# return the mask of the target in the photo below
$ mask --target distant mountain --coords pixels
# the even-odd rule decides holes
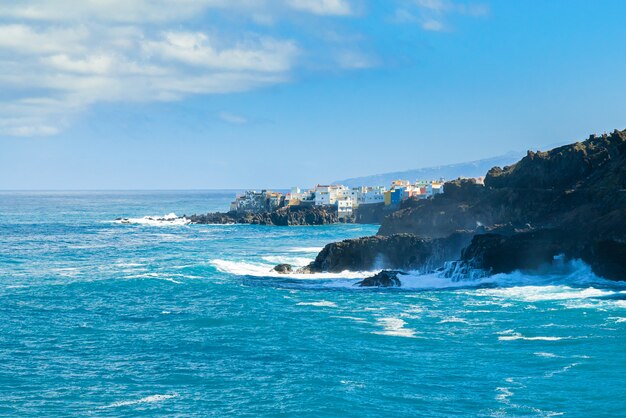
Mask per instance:
[[[495,166],[503,167],[515,163],[526,154],[512,151],[506,154],[485,159],[462,163],[448,165],[429,167],[397,172],[379,174],[368,176],[352,178],[335,181],[334,183],[353,187],[362,185],[366,186],[387,185],[397,179],[403,179],[414,181],[418,179],[427,180],[434,180],[442,178],[449,180],[455,179],[459,177],[475,177],[484,176],[488,170]]]

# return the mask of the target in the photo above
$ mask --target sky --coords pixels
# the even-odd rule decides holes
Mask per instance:
[[[87,0],[2,0],[0,7],[0,189],[202,189],[307,187],[344,178],[469,161],[516,151],[534,150],[587,138],[589,134],[626,128],[626,60],[625,1],[393,0]]]

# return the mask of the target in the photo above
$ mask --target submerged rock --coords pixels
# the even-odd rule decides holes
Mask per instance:
[[[356,284],[360,287],[401,287],[401,282],[398,277],[400,275],[406,275],[407,273],[395,270],[383,270],[375,275],[364,279]]]
[[[275,266],[272,270],[281,274],[288,274],[293,272],[293,268],[291,264],[280,264],[276,266]]]

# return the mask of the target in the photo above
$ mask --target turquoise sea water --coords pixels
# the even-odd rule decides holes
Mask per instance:
[[[338,275],[274,276],[268,271],[277,262],[307,263],[327,242],[376,233],[376,226],[352,225],[297,227],[174,225],[142,219],[146,215],[187,214],[227,209],[233,192],[0,192],[0,416],[302,416],[625,416],[626,285],[596,279],[582,263],[571,263],[544,275],[510,274],[474,281],[454,281],[433,275],[409,277],[401,290],[365,290],[354,288],[353,282],[367,273],[353,272]],[[115,223],[117,216],[134,218],[131,224]]]

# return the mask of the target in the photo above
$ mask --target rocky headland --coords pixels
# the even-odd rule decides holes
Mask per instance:
[[[506,273],[516,270],[531,270],[552,263],[554,259],[580,259],[586,262],[598,276],[614,280],[626,280],[626,131],[615,131],[611,134],[595,137],[544,152],[530,152],[517,163],[503,168],[493,167],[486,175],[483,184],[471,179],[458,179],[445,184],[444,193],[427,200],[414,201],[385,217],[377,235],[328,244],[305,270],[313,272],[339,272],[345,270],[391,269],[406,270],[433,270],[442,267],[446,261],[457,260],[473,268],[492,273]]]

